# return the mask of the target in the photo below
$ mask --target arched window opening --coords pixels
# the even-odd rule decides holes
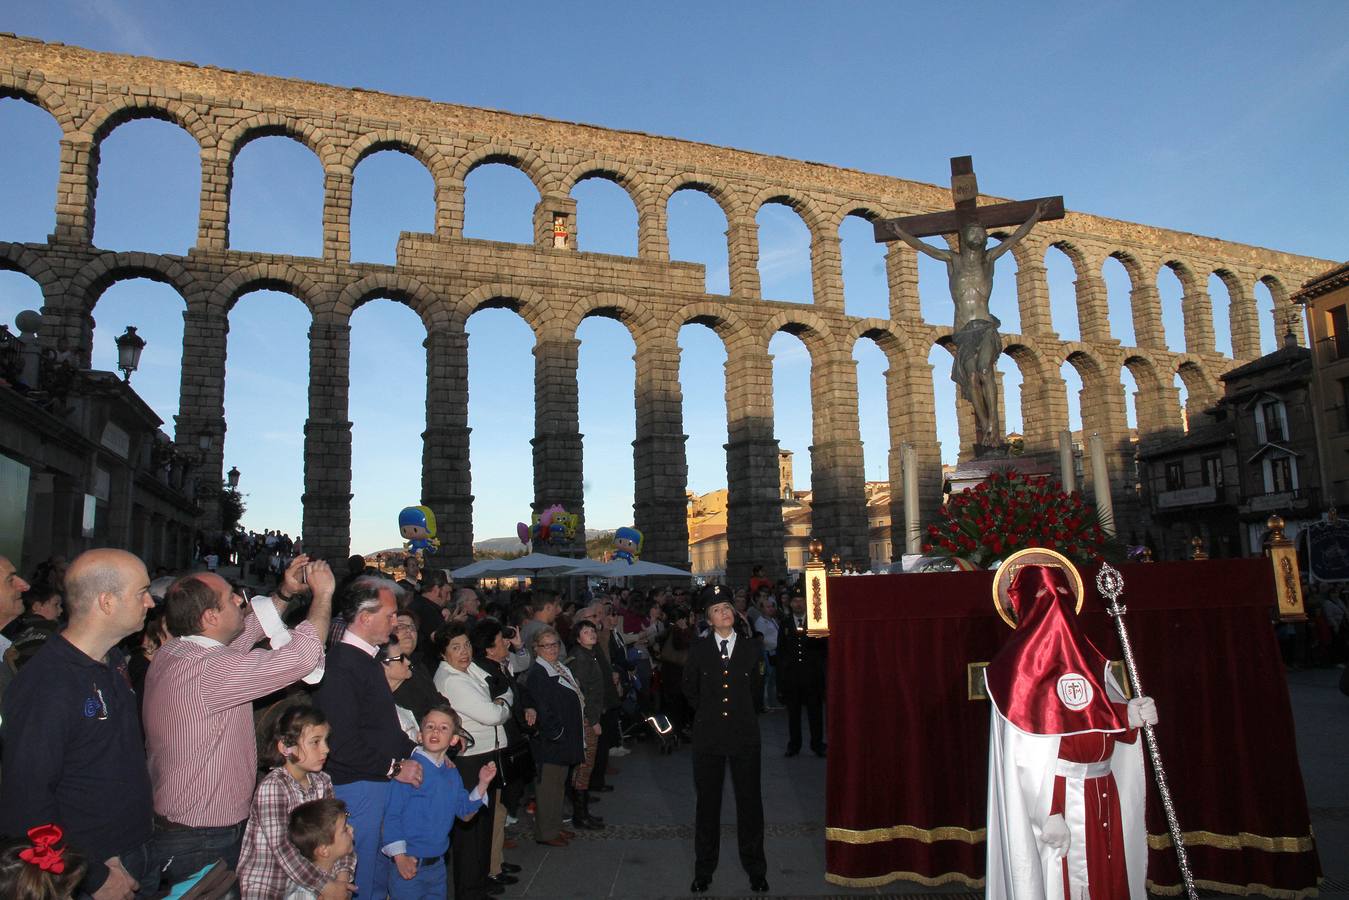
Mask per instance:
[[[961,445],[961,435],[957,405],[958,387],[950,378],[953,357],[950,351],[935,343],[929,351],[928,362],[932,368],[932,375],[936,431],[941,448],[942,465],[953,465],[957,463]]]
[[[615,319],[594,316],[585,318],[578,329],[578,418],[583,440],[583,477],[586,520],[590,528],[606,530],[634,524],[634,449],[636,414],[634,396],[636,373],[634,359],[635,345],[627,329]]]
[[[350,319],[349,418],[352,424],[351,552],[367,554],[401,544],[396,524],[400,509],[421,502],[422,433],[425,429],[426,330],[419,316],[403,303],[384,298],[370,300],[355,310]]]
[[[237,467],[242,474],[241,487],[247,505],[241,526],[252,531],[280,530],[293,538],[301,534],[303,518],[301,499],[304,492],[304,428],[308,415],[310,311],[299,299],[285,292],[258,290],[243,295],[230,311],[224,401],[226,425],[223,468]]]
[[[1137,413],[1137,407],[1139,388],[1133,374],[1127,366],[1121,368],[1121,380],[1124,390],[1126,421],[1129,428],[1137,431],[1139,425]]]
[[[475,541],[514,536],[517,522],[529,520],[534,498],[533,461],[531,442],[534,436],[535,336],[526,322],[515,312],[505,309],[481,309],[468,319],[469,395],[470,459],[473,494],[473,525]]]
[[[761,296],[767,300],[806,303],[813,302],[811,262],[811,236],[803,218],[786,204],[776,202],[763,204],[756,216],[759,240],[758,272],[760,276]]]
[[[1017,288],[1017,276],[1018,266],[1013,251],[1008,251],[996,260],[989,300],[989,311],[1001,321],[1000,331],[1006,334],[1020,334],[1023,330]],[[996,238],[990,236],[989,247],[996,245],[997,240],[1006,238],[1008,233],[998,233]]]
[[[1227,285],[1217,273],[1212,273],[1208,280],[1208,291],[1210,299],[1216,351],[1230,358],[1234,358],[1235,354],[1231,326],[1232,299]]]
[[[1023,385],[1023,375],[1016,361],[1005,352],[999,356],[996,367],[1002,387],[1002,414],[1004,421],[1004,434],[1011,442],[1016,438],[1025,438],[1022,391]]]
[[[61,129],[52,116],[36,104],[14,98],[0,98],[0,155],[0,172],[23,173],[23,177],[0,178],[0,240],[16,242],[43,242],[55,229],[55,210],[59,172]]]
[[[1184,352],[1186,348],[1185,332],[1184,289],[1177,273],[1169,266],[1163,266],[1158,274],[1157,287],[1164,333],[1167,348],[1175,352]]]
[[[1107,258],[1103,264],[1101,273],[1107,292],[1108,313],[1110,332],[1125,347],[1137,346],[1137,339],[1134,326],[1132,306],[1132,296],[1133,285],[1128,271],[1123,262],[1113,256]]]
[[[1046,251],[1044,262],[1050,299],[1052,326],[1063,341],[1081,341],[1080,314],[1076,289],[1077,274],[1072,260],[1065,251],[1052,245]]]
[[[726,215],[718,203],[708,194],[695,188],[684,188],[674,192],[667,203],[667,226],[670,256],[672,260],[701,263],[705,268],[705,291],[710,294],[726,295],[730,294]]]
[[[175,123],[149,118],[130,121],[116,127],[99,144],[94,242],[99,248],[183,255],[196,243],[200,208],[201,176],[200,148],[195,138]]]
[[[39,284],[20,271],[0,270],[0,324],[5,324],[16,337],[20,332],[14,320],[18,314],[26,310],[41,312],[45,301]]]
[[[229,248],[298,256],[321,257],[323,253],[324,170],[316,155],[299,141],[286,136],[273,135],[250,140],[234,158],[230,202]]]
[[[1190,420],[1192,411],[1190,407],[1188,389],[1181,375],[1178,371],[1173,376],[1173,386],[1178,390],[1177,394],[1183,430],[1187,433],[1190,429]]]
[[[1076,368],[1068,361],[1061,364],[1059,372],[1066,392],[1068,419],[1068,430],[1086,435],[1082,414],[1082,401],[1083,381]]]
[[[465,181],[464,201],[465,207],[464,236],[469,238],[527,244],[534,243],[534,212],[541,198],[533,183],[524,172],[512,165],[504,163],[490,163],[474,168]]]
[[[890,364],[886,354],[873,339],[863,338],[855,343],[852,356],[856,362],[857,378],[859,429],[863,445],[865,480],[869,482],[889,482],[890,420],[886,374]]]
[[[98,299],[92,313],[95,323],[92,339],[91,365],[93,369],[117,373],[118,353],[115,341],[129,325],[137,327],[137,334],[146,341],[137,369],[131,376],[132,388],[163,421],[162,429],[171,436],[175,429],[175,418],[178,414],[182,367],[185,301],[170,285],[144,278],[133,278],[115,282],[105,290]]]
[[[786,493],[810,490],[812,472],[810,448],[814,444],[812,427],[811,360],[809,351],[802,338],[780,331],[773,336],[769,343],[773,372],[773,404],[774,434],[778,442],[779,452],[791,452],[793,477],[791,485],[781,485],[786,500]]]
[[[1264,280],[1259,280],[1254,287],[1256,314],[1259,326],[1261,354],[1268,354],[1282,347],[1284,338],[1282,323],[1276,324],[1277,320],[1276,299],[1270,287]]]
[[[582,180],[574,186],[571,194],[577,204],[577,249],[583,252],[601,253],[636,257],[637,250],[638,215],[633,200],[619,184],[602,177],[594,176]]]
[[[875,242],[873,224],[860,215],[850,215],[844,218],[839,230],[844,291],[845,311],[848,315],[886,319],[890,318],[888,278],[886,263],[887,244]]]
[[[917,253],[918,288],[921,314],[923,319],[930,324],[950,326],[954,320],[954,309],[950,291],[948,271],[944,263],[921,253]]]
[[[406,153],[391,149],[375,153],[360,161],[354,172],[350,221],[351,258],[353,262],[395,264],[399,232],[434,232],[435,186],[431,174],[420,161]]]
[[[726,347],[721,337],[709,327],[699,324],[687,324],[679,330],[681,392],[683,397],[689,491],[699,494],[725,489],[727,485],[725,446],[728,440],[725,380]]]

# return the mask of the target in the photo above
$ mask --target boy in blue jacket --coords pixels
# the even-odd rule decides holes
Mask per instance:
[[[390,791],[383,823],[383,853],[394,860],[396,869],[390,872],[388,894],[394,900],[443,900],[447,895],[447,876],[444,858],[449,846],[450,831],[456,816],[468,821],[485,804],[488,787],[496,774],[496,763],[488,763],[480,769],[478,784],[471,793],[465,791],[461,777],[447,757],[450,746],[461,743],[459,716],[447,705],[439,705],[426,713],[421,722],[420,745],[413,753],[422,765],[424,778],[420,788],[396,781]]]

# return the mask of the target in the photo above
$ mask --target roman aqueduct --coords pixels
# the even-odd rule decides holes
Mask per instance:
[[[859,318],[845,314],[839,228],[849,214],[871,219],[949,208],[946,188],[686,141],[186,64],[103,53],[0,35],[0,97],[19,98],[47,110],[62,131],[55,232],[44,243],[0,243],[0,266],[31,276],[43,290],[43,343],[73,347],[89,362],[94,303],[113,282],[141,276],[168,283],[186,300],[178,444],[201,454],[204,477],[220,480],[225,424],[223,402],[229,309],[242,294],[264,287],[294,294],[312,311],[302,530],[311,552],[338,558],[349,552],[352,424],[348,421],[349,316],[372,297],[393,298],[413,308],[426,327],[427,380],[421,497],[438,515],[447,563],[462,564],[471,558],[472,513],[467,426],[467,317],[483,307],[509,307],[525,319],[536,337],[534,501],[583,511],[582,450],[577,401],[577,328],[586,316],[611,316],[628,328],[636,347],[635,524],[646,533],[646,558],[681,565],[687,558],[685,441],[676,334],[688,322],[710,325],[726,345],[730,577],[744,578],[752,563],[784,564],[769,341],[778,330],[796,334],[810,350],[814,424],[811,458],[815,534],[843,558],[866,559],[868,530],[853,344],[867,337],[886,353],[892,499],[901,501],[900,445],[912,443],[919,458],[921,505],[929,513],[940,501],[941,468],[928,352],[950,329],[921,316],[913,251],[895,244],[886,255],[889,318]],[[1139,435],[1181,428],[1181,411],[1173,376],[1179,372],[1193,404],[1217,398],[1222,371],[1261,354],[1255,286],[1263,282],[1275,299],[1275,333],[1303,333],[1288,295],[1325,261],[1069,211],[1064,220],[1041,225],[1015,250],[1021,333],[1004,335],[1005,351],[1021,369],[1027,451],[1052,450],[1069,414],[1061,366],[1065,360],[1080,374],[1082,421],[1105,439],[1117,510],[1129,509],[1134,479],[1121,370],[1134,376]],[[92,244],[100,144],[117,126],[140,117],[167,120],[187,131],[200,146],[201,193],[196,245],[184,256],[100,250]],[[232,161],[249,141],[274,134],[298,140],[320,159],[325,175],[322,258],[284,256],[230,249]],[[388,148],[409,154],[430,170],[435,190],[435,232],[401,235],[395,266],[351,262],[349,229],[354,168],[368,155]],[[523,170],[539,191],[532,246],[464,238],[464,180],[477,166],[500,161]],[[760,295],[756,213],[765,203],[785,203],[810,229],[812,304],[776,302]],[[667,202],[686,187],[710,194],[726,215],[730,295],[707,294],[703,266],[669,259]],[[614,181],[629,194],[638,212],[637,257],[577,252],[574,185],[592,176]],[[1044,258],[1052,245],[1073,261],[1081,341],[1063,341],[1052,329]],[[1130,302],[1137,346],[1123,347],[1110,333],[1102,265],[1113,256],[1131,278]],[[1185,352],[1167,350],[1156,277],[1166,266],[1183,284]],[[1208,280],[1215,272],[1228,288],[1234,360],[1216,352]],[[963,452],[969,452],[970,412],[960,410]],[[903,547],[902,516],[894,515],[895,548]],[[569,239],[555,247],[555,224]]]

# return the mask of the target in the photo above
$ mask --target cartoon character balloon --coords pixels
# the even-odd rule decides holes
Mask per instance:
[[[405,549],[421,557],[427,549],[434,551],[441,544],[436,536],[437,531],[435,516],[432,510],[425,506],[409,506],[401,510],[399,516],[399,530],[406,542]]]
[[[637,529],[625,526],[617,529],[614,536],[615,548],[612,558],[625,560],[630,564],[634,562],[641,551],[643,540],[643,534]]]
[[[536,547],[554,543],[564,543],[574,538],[579,522],[579,517],[567,512],[561,505],[554,505],[532,516],[532,524],[530,535]]]

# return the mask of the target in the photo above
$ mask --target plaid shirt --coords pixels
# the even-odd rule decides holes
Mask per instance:
[[[288,885],[296,885],[318,893],[331,879],[297,850],[288,838],[288,821],[290,812],[301,803],[334,795],[331,778],[323,772],[310,773],[308,789],[303,788],[288,772],[283,765],[269,772],[261,781],[256,792],[244,836],[237,871],[242,900],[279,900],[286,892]],[[333,874],[353,873],[356,861],[353,854],[337,861]]]

